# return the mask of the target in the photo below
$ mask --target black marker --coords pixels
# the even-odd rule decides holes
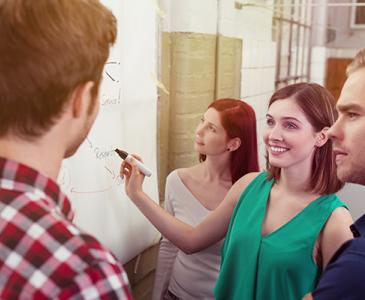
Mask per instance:
[[[124,160],[129,163],[133,163],[132,162],[136,164],[139,170],[140,171],[145,175],[149,177],[151,176],[152,172],[141,162],[130,155],[125,151],[119,149],[115,149],[115,152]]]

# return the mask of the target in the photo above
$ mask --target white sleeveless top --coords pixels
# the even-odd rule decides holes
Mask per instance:
[[[213,291],[218,275],[220,267],[220,252],[223,240],[202,251],[188,255],[181,251],[166,239],[164,237],[161,242],[156,271],[153,295],[153,300],[161,300],[168,289],[179,298],[184,300],[203,299],[214,299]],[[167,177],[165,193],[165,209],[171,214],[182,221],[193,226],[199,225],[211,211],[204,207],[193,195],[183,183],[175,170]]]

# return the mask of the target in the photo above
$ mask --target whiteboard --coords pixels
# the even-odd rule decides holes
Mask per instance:
[[[113,150],[118,147],[131,153],[139,153],[149,168],[153,171],[153,175],[145,180],[144,189],[154,200],[158,202],[157,179],[156,133],[157,115],[157,89],[153,80],[157,67],[157,33],[156,14],[153,1],[149,0],[104,0],[103,3],[112,10],[118,21],[118,37],[105,66],[99,95],[100,101],[100,108],[98,116],[87,138],[73,157],[63,161],[58,181],[62,189],[70,198],[75,214],[75,223],[96,237],[105,245],[111,249],[121,262],[125,263],[151,245],[158,242],[160,234],[138,210],[124,192],[124,186],[119,174],[121,160]]]

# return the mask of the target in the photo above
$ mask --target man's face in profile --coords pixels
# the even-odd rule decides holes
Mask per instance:
[[[350,182],[365,185],[365,67],[362,67],[351,74],[346,81],[344,85],[339,99],[337,103],[337,109],[339,113],[339,117],[335,123],[328,132],[329,136],[333,141],[333,145],[337,169],[337,175],[340,180],[344,182]]]

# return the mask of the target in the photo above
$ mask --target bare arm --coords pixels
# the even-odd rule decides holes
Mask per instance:
[[[323,258],[323,268],[325,268],[330,260],[334,254],[342,244],[348,240],[354,238],[349,228],[352,223],[353,225],[353,220],[348,210],[344,207],[340,207],[335,209],[327,222],[323,231],[321,243],[321,250]]]
[[[179,248],[186,253],[193,253],[208,247],[222,239],[225,235],[235,206],[240,195],[245,188],[258,173],[251,173],[244,176],[233,185],[220,205],[214,211],[210,213],[206,219],[195,228],[173,217],[151,199],[142,189],[142,185],[144,177],[138,170],[136,166],[123,162],[121,169],[121,174],[125,179],[125,186],[126,192],[129,197],[139,209],[160,232],[165,237]]]
[[[325,269],[332,257],[341,245],[348,240],[353,238],[352,234],[349,227],[353,222],[352,218],[348,210],[344,207],[340,207],[335,209],[331,215],[324,228],[320,238],[319,237],[320,248],[323,258],[323,269]],[[310,294],[305,295],[302,300],[312,300],[313,298],[312,294],[308,293]]]

